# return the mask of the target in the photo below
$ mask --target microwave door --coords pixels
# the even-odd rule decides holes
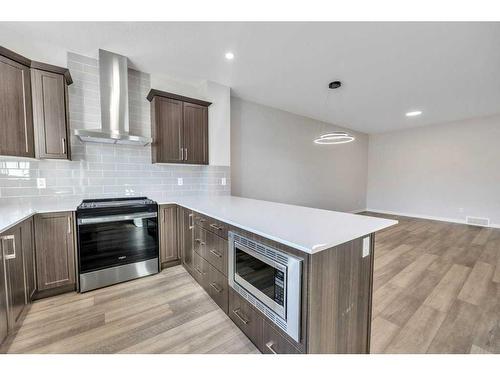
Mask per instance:
[[[256,298],[284,319],[286,319],[287,293],[286,294],[287,276],[287,267],[268,258],[240,244],[235,243],[234,266],[234,278],[235,282],[244,288]]]

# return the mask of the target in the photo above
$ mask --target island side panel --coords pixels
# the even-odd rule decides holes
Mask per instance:
[[[370,255],[363,257],[363,237],[311,255],[309,276],[310,278],[308,320],[308,353],[369,353],[370,338],[373,278],[373,252],[374,234],[370,234]]]

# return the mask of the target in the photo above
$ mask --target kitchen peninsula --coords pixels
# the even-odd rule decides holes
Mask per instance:
[[[373,270],[373,255],[375,232],[396,224],[397,221],[230,196],[183,196],[157,200],[159,205],[158,225],[160,242],[160,263],[163,268],[181,264],[206,291],[219,306],[263,353],[369,353]],[[5,238],[2,246],[10,248],[10,238],[15,238],[16,228],[21,228],[34,217],[34,251],[38,252],[45,235],[38,230],[50,231],[54,245],[61,244],[69,268],[54,267],[52,271],[62,273],[66,282],[55,282],[56,287],[34,291],[35,298],[77,289],[74,262],[75,211],[79,201],[50,204],[36,200],[4,204],[0,208],[0,235]],[[260,272],[257,281],[247,270]],[[42,217],[46,219],[44,226],[37,226]],[[54,275],[56,281],[61,279],[61,275]]]

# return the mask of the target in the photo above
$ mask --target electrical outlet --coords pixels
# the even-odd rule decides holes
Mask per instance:
[[[46,179],[44,178],[37,178],[37,188],[41,189],[45,189],[46,187]]]
[[[179,178],[178,177],[177,182],[179,186],[183,185],[183,178]]]
[[[224,178],[221,178],[221,185],[225,186],[227,184],[225,176]]]
[[[363,238],[363,247],[362,256],[363,258],[369,255],[370,253],[370,237],[367,237]]]

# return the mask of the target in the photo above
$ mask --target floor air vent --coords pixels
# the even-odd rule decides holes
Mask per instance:
[[[481,226],[489,226],[489,222],[490,223],[488,218],[483,218],[467,216],[466,219],[466,223],[470,225]]]

